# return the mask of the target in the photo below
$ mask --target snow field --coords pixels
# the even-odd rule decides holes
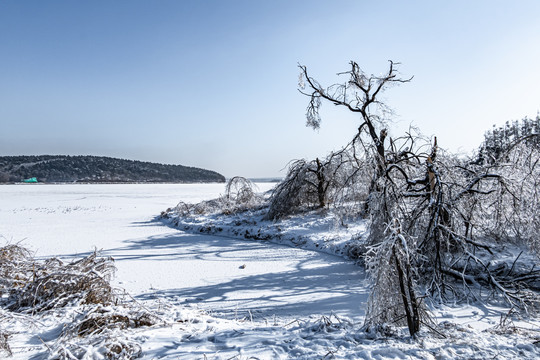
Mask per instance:
[[[54,256],[67,260],[82,257],[97,247],[106,256],[112,256],[118,269],[113,283],[133,295],[137,306],[145,306],[164,320],[155,326],[114,330],[106,334],[73,339],[73,344],[58,344],[59,337],[67,326],[76,321],[86,309],[69,307],[32,316],[13,314],[1,309],[2,329],[8,332],[14,359],[51,359],[51,351],[60,345],[81,348],[85,359],[102,359],[105,336],[114,336],[123,341],[139,345],[143,359],[399,359],[534,359],[540,357],[538,323],[529,319],[497,327],[505,309],[475,305],[438,308],[433,311],[441,325],[439,331],[445,338],[424,328],[416,341],[399,329],[388,337],[362,331],[363,310],[369,291],[362,269],[351,261],[330,254],[343,256],[351,236],[360,236],[365,230],[362,224],[344,231],[314,217],[290,219],[278,229],[267,223],[262,231],[271,235],[276,243],[244,239],[245,230],[256,233],[259,224],[229,227],[212,217],[174,228],[155,218],[160,212],[176,205],[177,201],[194,202],[214,198],[223,192],[224,184],[178,185],[156,185],[8,185],[0,187],[0,234],[5,242],[20,243],[33,251],[38,259]],[[212,221],[223,230],[201,235],[199,226]],[[258,184],[260,191],[268,190],[273,184]]]

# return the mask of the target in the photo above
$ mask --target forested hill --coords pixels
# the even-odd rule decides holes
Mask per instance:
[[[0,182],[17,182],[27,178],[36,177],[39,182],[83,182],[98,183],[121,182],[156,182],[179,183],[212,182],[225,182],[224,176],[216,172],[198,168],[179,165],[170,165],[113,158],[107,157],[85,156],[43,155],[41,156],[6,156],[0,157]]]

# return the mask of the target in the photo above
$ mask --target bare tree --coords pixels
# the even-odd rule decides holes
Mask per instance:
[[[393,221],[399,223],[399,211],[404,209],[403,204],[402,187],[397,184],[397,180],[405,181],[408,185],[412,183],[408,173],[400,164],[413,161],[420,161],[420,156],[410,151],[404,149],[397,153],[396,143],[390,139],[389,146],[385,142],[388,135],[384,116],[389,110],[379,99],[379,95],[392,85],[409,82],[412,78],[404,79],[399,77],[394,62],[390,61],[388,71],[382,76],[367,76],[354,61],[350,63],[351,69],[337,75],[346,75],[348,79],[345,83],[335,84],[325,88],[309,75],[306,67],[301,65],[301,92],[310,98],[306,113],[307,125],[315,129],[319,127],[321,122],[319,111],[323,99],[360,115],[361,119],[358,130],[351,143],[352,148],[360,141],[367,152],[372,152],[375,171],[370,187],[370,199],[368,203],[372,218],[371,227],[372,244],[379,249],[368,254],[368,263],[377,264],[380,268],[373,274],[374,288],[368,309],[377,312],[381,307],[380,301],[387,301],[388,297],[376,295],[395,292],[402,295],[400,305],[395,308],[395,316],[406,318],[410,333],[414,335],[420,328],[420,321],[418,302],[414,287],[411,260],[409,256],[401,256],[410,252],[401,249],[401,243],[405,238],[401,233],[397,235],[388,225]],[[388,320],[376,314],[370,313],[368,319],[379,321]],[[397,274],[397,277],[392,276],[383,280],[378,276],[383,273]],[[305,92],[306,84],[310,92]],[[383,266],[388,267],[388,271],[384,271]],[[437,147],[433,146],[433,155]],[[406,244],[405,249],[410,248]]]
[[[361,163],[356,152],[358,143],[365,135],[370,140],[361,142],[361,147],[374,148],[372,155],[376,170],[370,186],[374,188],[377,184],[376,179],[384,176],[386,167],[386,154],[385,141],[388,133],[385,118],[390,111],[386,105],[379,100],[379,96],[389,87],[397,84],[409,82],[412,78],[406,79],[399,78],[395,63],[390,60],[388,72],[381,76],[367,76],[355,61],[350,63],[351,69],[337,75],[349,77],[344,83],[334,84],[325,88],[309,75],[306,66],[299,65],[301,72],[299,81],[300,91],[310,98],[306,113],[307,121],[307,126],[318,129],[321,123],[321,117],[319,111],[323,100],[327,100],[337,106],[342,106],[353,112],[358,113],[361,119],[357,133],[351,142],[342,150],[329,156],[330,160],[323,164],[319,159],[309,162],[302,160],[296,161],[291,164],[286,179],[275,189],[268,218],[276,218],[285,215],[307,203],[314,203],[310,199],[312,194],[317,194],[318,207],[323,207],[327,204],[328,190],[336,175],[334,171],[341,166],[335,164],[336,156],[342,156],[349,151],[357,164]],[[359,165],[345,176],[345,180],[342,184],[348,183],[358,175]],[[346,188],[342,185],[341,190]]]
[[[538,279],[538,274],[529,273],[518,276],[494,267],[479,256],[480,252],[491,253],[491,248],[476,237],[500,231],[505,225],[515,237],[539,230],[538,204],[537,187],[539,156],[516,151],[511,163],[476,164],[448,155],[439,149],[436,138],[426,139],[413,130],[393,139],[388,134],[386,116],[389,110],[379,99],[381,93],[390,86],[408,82],[413,78],[399,78],[395,63],[390,61],[388,72],[381,76],[367,76],[354,61],[349,71],[337,74],[347,76],[346,82],[324,87],[310,76],[305,66],[301,66],[301,92],[310,98],[306,113],[307,125],[315,129],[320,126],[321,118],[319,112],[323,99],[360,115],[360,126],[348,147],[353,150],[353,158],[371,159],[361,166],[373,169],[367,204],[370,218],[370,234],[365,264],[378,271],[370,271],[374,286],[365,323],[370,326],[385,322],[405,319],[411,335],[417,333],[421,323],[428,320],[419,300],[417,282],[431,295],[437,295],[442,300],[461,294],[466,297],[478,298],[476,289],[488,287],[501,294],[511,305],[525,307],[539,302],[528,290],[531,285],[522,280]],[[381,316],[381,311],[393,298],[392,311]],[[524,211],[534,214],[533,219],[525,221]],[[499,159],[511,159],[504,156]]]

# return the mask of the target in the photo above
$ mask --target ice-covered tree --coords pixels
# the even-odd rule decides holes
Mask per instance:
[[[368,307],[366,326],[405,320],[411,334],[415,334],[426,317],[418,296],[419,289],[444,301],[450,297],[477,297],[477,288],[492,288],[513,305],[525,307],[532,303],[538,304],[537,298],[525,290],[531,286],[522,279],[496,269],[477,254],[491,251],[490,245],[482,241],[482,237],[500,230],[502,224],[515,228],[512,234],[534,233],[532,224],[540,223],[535,219],[522,222],[526,209],[534,209],[537,195],[536,165],[540,158],[532,153],[525,159],[519,157],[519,144],[527,139],[516,124],[494,130],[489,140],[490,151],[484,155],[492,155],[492,161],[474,161],[453,156],[439,149],[436,138],[425,138],[414,130],[392,139],[387,130],[389,123],[388,108],[380,99],[380,94],[391,86],[409,82],[412,78],[400,78],[394,62],[390,62],[388,70],[381,76],[367,75],[355,62],[351,62],[349,71],[338,73],[346,80],[325,87],[311,77],[306,67],[301,65],[301,92],[309,98],[306,116],[308,126],[317,129],[321,123],[320,109],[324,101],[359,114],[359,126],[349,146],[355,158],[368,159],[360,165],[372,170],[367,205],[370,222],[370,234],[366,262],[373,281],[374,286]],[[380,310],[390,305],[393,311],[382,314]],[[527,129],[534,128],[535,124],[528,124]]]

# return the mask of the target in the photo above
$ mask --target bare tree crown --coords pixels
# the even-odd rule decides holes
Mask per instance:
[[[320,109],[323,98],[337,106],[343,106],[352,111],[361,115],[362,121],[358,129],[359,136],[365,128],[378,152],[384,159],[384,142],[387,132],[384,128],[378,130],[383,124],[382,114],[389,110],[383,102],[379,101],[380,94],[387,88],[398,84],[410,82],[413,77],[405,79],[400,77],[397,68],[398,63],[389,60],[389,69],[383,75],[377,76],[372,74],[368,76],[355,61],[350,61],[350,71],[338,73],[338,77],[344,75],[349,78],[343,83],[336,83],[327,87],[323,86],[308,74],[307,66],[299,65],[301,72],[299,82],[300,92],[310,98],[306,112],[307,126],[318,129],[321,123]]]
[[[375,105],[385,107],[385,105],[379,101],[378,96],[387,88],[396,84],[410,82],[413,78],[404,79],[400,77],[397,68],[398,63],[389,60],[389,68],[387,72],[381,76],[371,75],[368,76],[359,66],[356,62],[350,61],[351,70],[339,73],[338,76],[348,76],[348,80],[343,83],[336,83],[325,88],[309,75],[306,66],[298,65],[301,70],[299,85],[300,90],[303,94],[310,97],[310,102],[307,109],[307,125],[316,129],[320,126],[321,119],[319,112],[321,103],[321,99],[325,99],[337,106],[344,106],[350,110],[361,114],[364,123],[368,126],[376,121],[370,108]],[[308,90],[304,90],[307,86]]]

